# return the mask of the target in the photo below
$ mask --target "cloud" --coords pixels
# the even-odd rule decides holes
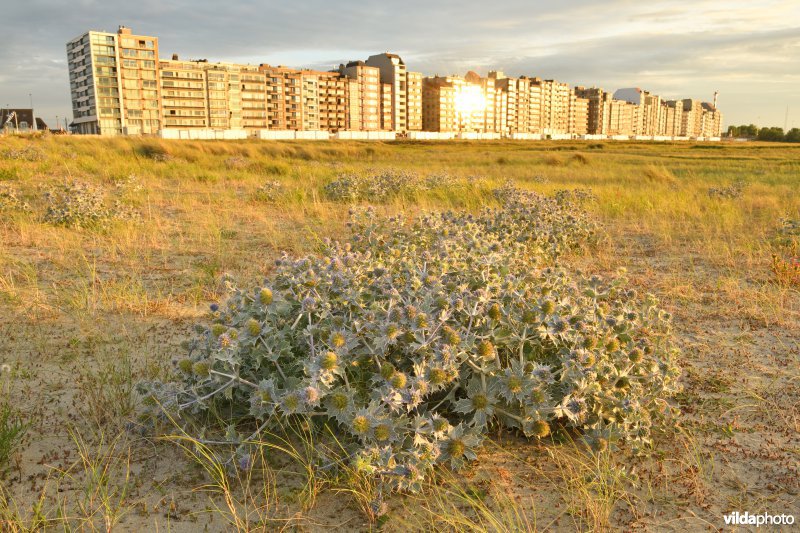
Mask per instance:
[[[346,0],[260,3],[253,0],[229,0],[223,3],[210,0],[153,1],[33,0],[23,2],[14,0],[0,12],[4,25],[3,44],[0,48],[0,105],[27,106],[30,92],[40,115],[49,120],[71,113],[64,43],[89,29],[114,31],[119,23],[160,38],[161,54],[221,61],[267,62],[327,69],[342,61],[389,50],[402,54],[410,69],[432,75],[501,69],[512,75],[524,74],[558,79],[572,84],[599,85],[610,91],[620,87],[639,86],[666,97],[710,98],[717,89],[727,123],[756,121],[782,125],[786,104],[795,107],[793,124],[800,127],[800,4],[793,0],[767,0],[756,3],[730,0],[722,7],[717,0],[631,2],[627,0],[612,0],[601,5],[585,0],[555,3],[508,0],[490,3],[474,0],[382,2]]]

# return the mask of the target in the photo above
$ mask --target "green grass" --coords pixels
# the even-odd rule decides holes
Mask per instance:
[[[720,516],[735,504],[781,512],[797,506],[796,465],[800,384],[795,375],[800,326],[800,294],[795,286],[778,283],[772,270],[773,241],[782,216],[800,218],[800,146],[763,143],[718,144],[712,150],[692,143],[560,142],[205,142],[67,137],[21,138],[0,136],[0,181],[12,185],[32,211],[0,211],[0,362],[16,369],[7,382],[13,415],[0,410],[0,465],[5,442],[19,442],[18,420],[26,420],[30,443],[6,448],[18,457],[22,478],[9,479],[0,493],[0,529],[27,531],[45,524],[62,529],[203,528],[244,530],[337,527],[362,531],[380,524],[387,531],[429,528],[439,522],[454,530],[525,530],[722,527]],[[445,172],[459,177],[482,176],[478,185],[395,196],[376,206],[383,213],[447,209],[477,210],[494,204],[492,190],[507,181],[546,194],[569,188],[591,188],[597,199],[585,205],[603,227],[601,246],[564,259],[563,267],[606,276],[624,266],[638,291],[655,293],[675,316],[676,335],[682,344],[686,391],[679,398],[684,410],[679,429],[658,438],[656,455],[649,459],[591,453],[570,442],[536,445],[498,434],[498,446],[487,446],[476,466],[461,474],[441,473],[417,496],[385,495],[388,511],[375,513],[376,489],[361,473],[344,470],[327,479],[309,479],[307,442],[294,439],[279,450],[264,442],[263,469],[245,479],[225,479],[217,457],[187,439],[157,440],[137,434],[135,380],[168,375],[195,323],[205,319],[208,304],[225,296],[223,274],[248,287],[269,274],[279,253],[312,254],[322,239],[344,235],[349,205],[327,199],[323,187],[343,172],[375,172],[387,167],[427,174]],[[141,213],[139,222],[113,221],[107,228],[79,229],[43,223],[46,189],[74,179],[100,187],[111,205],[115,200]],[[40,161],[9,160],[3,154],[32,144],[45,155]],[[740,199],[711,198],[708,188],[744,184]],[[284,192],[272,203],[257,192],[270,181],[281,182]]]

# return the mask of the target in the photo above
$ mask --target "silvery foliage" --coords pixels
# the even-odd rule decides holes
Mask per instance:
[[[738,181],[728,186],[722,187],[712,187],[708,189],[708,197],[716,199],[737,199],[742,197],[746,184],[740,181]]]
[[[800,249],[800,219],[785,218],[781,220],[781,227],[779,228],[777,233],[776,244],[789,248]]]
[[[282,182],[272,180],[266,182],[257,189],[255,195],[256,199],[267,202],[274,202],[282,198],[286,193],[286,188]]]
[[[130,174],[123,178],[116,179],[114,182],[114,186],[117,192],[124,194],[129,193],[135,193],[144,190],[144,187],[139,178],[135,174]]]
[[[378,217],[370,207],[351,211],[352,238],[347,242],[327,241],[320,256],[279,258],[273,276],[254,289],[234,289],[224,305],[212,305],[212,324],[203,325],[178,367],[174,382],[142,382],[138,389],[155,417],[170,413],[181,419],[199,421],[214,406],[221,413],[232,413],[230,440],[246,456],[246,440],[299,416],[335,429],[355,466],[396,488],[415,490],[436,462],[458,467],[476,457],[476,450],[492,427],[512,428],[529,437],[544,438],[555,428],[578,429],[592,446],[605,447],[624,442],[638,452],[651,447],[651,430],[672,412],[667,400],[678,388],[678,371],[671,336],[671,320],[652,296],[638,297],[624,279],[572,278],[563,270],[549,266],[562,253],[591,241],[596,228],[576,207],[507,186],[496,193],[502,207],[475,215],[461,212],[429,213],[412,220]]]
[[[44,216],[46,222],[56,225],[85,228],[101,228],[107,226],[113,219],[128,220],[139,218],[139,213],[133,209],[116,201],[110,206],[106,203],[103,193],[100,189],[89,184],[75,181],[70,183],[66,183],[52,188],[45,193],[45,199],[47,203],[47,209]]]
[[[20,211],[27,212],[31,210],[30,205],[20,198],[15,188],[10,184],[4,183],[0,183],[0,211]]]
[[[41,161],[45,159],[45,154],[43,150],[35,146],[28,145],[21,149],[8,149],[3,152],[3,158],[11,160],[18,160],[32,162]]]
[[[576,188],[574,189],[563,189],[557,190],[554,194],[555,199],[560,203],[572,203],[581,204],[586,202],[597,201],[597,196],[593,193],[591,189]]]
[[[341,174],[334,180],[326,185],[324,189],[325,193],[331,200],[356,202],[364,200],[369,201],[382,201],[403,194],[410,194],[428,191],[435,188],[444,187],[452,188],[462,185],[473,185],[481,181],[481,177],[471,176],[465,179],[461,179],[444,172],[434,173],[423,177],[416,173],[411,171],[386,169],[378,172]]]

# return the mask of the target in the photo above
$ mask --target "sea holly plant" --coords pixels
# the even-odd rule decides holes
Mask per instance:
[[[454,188],[462,186],[475,185],[484,180],[478,176],[470,176],[466,178],[460,178],[447,173],[435,173],[423,176],[411,171],[389,169],[385,169],[377,172],[357,173],[349,173],[341,174],[325,186],[324,191],[327,197],[335,201],[344,201],[348,202],[367,201],[375,202],[382,201],[404,194],[410,194],[419,193],[442,187]]]
[[[530,438],[543,439],[558,427],[580,431],[591,445],[604,448],[623,444],[643,453],[651,446],[652,427],[663,423],[672,412],[668,399],[679,388],[670,317],[651,296],[639,297],[622,276],[609,280],[571,276],[554,264],[558,255],[591,242],[596,229],[587,216],[570,203],[505,186],[496,193],[501,207],[474,214],[455,212],[425,214],[411,220],[380,217],[369,207],[351,211],[352,238],[345,242],[327,241],[319,256],[279,258],[273,275],[254,289],[233,288],[226,302],[212,305],[210,323],[204,324],[178,362],[174,381],[140,383],[139,390],[155,415],[201,424],[210,411],[230,414],[227,442],[244,450],[247,440],[298,417],[335,432],[353,466],[401,489],[415,489],[437,462],[457,468],[476,458],[477,449],[493,428],[511,428]],[[203,427],[202,435],[212,434],[215,427]]]
[[[63,183],[50,189],[45,193],[47,209],[44,215],[44,221],[56,225],[83,228],[104,228],[114,220],[135,220],[141,216],[137,211],[117,201],[112,204],[108,203],[102,190],[88,183],[75,181]]]

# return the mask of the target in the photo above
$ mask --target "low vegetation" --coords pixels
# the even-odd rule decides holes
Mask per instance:
[[[0,409],[0,527],[3,531],[164,529],[221,530],[331,529],[403,531],[442,528],[486,531],[721,527],[726,512],[792,512],[798,501],[800,294],[797,282],[800,154],[793,145],[661,143],[481,142],[182,142],[42,136],[0,138],[0,376],[4,388]]]

